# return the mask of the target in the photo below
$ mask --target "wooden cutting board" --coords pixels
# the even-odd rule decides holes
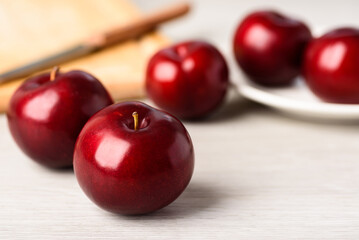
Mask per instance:
[[[126,0],[32,0],[20,0],[12,1],[0,1],[0,73],[10,69],[57,52],[72,46],[94,33],[105,30],[120,24],[125,24],[140,16],[140,12],[133,4]],[[137,39],[127,41],[91,55],[70,62],[60,66],[63,71],[75,69],[85,70],[94,75],[104,84],[114,99],[136,98],[144,95],[144,77],[147,60],[156,51],[170,42],[162,35],[154,32]],[[0,112],[6,111],[8,103],[13,93],[24,79],[20,79],[14,82],[0,85]]]

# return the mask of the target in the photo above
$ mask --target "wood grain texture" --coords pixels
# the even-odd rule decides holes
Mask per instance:
[[[302,239],[307,240],[359,240],[359,138],[358,123],[335,123],[304,120],[283,116],[274,111],[243,100],[232,91],[227,101],[217,113],[205,122],[185,123],[194,143],[196,156],[195,172],[189,187],[173,204],[151,215],[132,217],[117,216],[103,211],[90,202],[80,189],[72,172],[52,171],[42,168],[28,159],[16,146],[8,131],[5,117],[0,115],[0,239],[140,239],[195,239],[292,240]],[[218,45],[226,52],[230,53],[230,41],[235,23],[249,11],[263,7],[263,1],[258,0],[244,1],[229,0],[225,1],[210,0],[194,2],[194,12],[182,21],[164,26],[163,30],[171,39],[178,40],[203,37]],[[315,24],[325,24],[328,29],[334,25],[359,22],[358,2],[343,0],[325,1],[325,9],[322,1],[298,1],[274,0],[266,4],[308,20]],[[168,0],[156,1],[135,0],[141,8],[150,9],[162,6]],[[331,14],[338,12],[335,18]]]
[[[23,155],[12,140],[7,129],[4,116],[0,116],[0,158],[2,162],[0,170],[0,239],[198,239],[335,239],[359,239],[359,183],[358,179],[359,167],[359,142],[357,125],[324,124],[307,122],[284,117],[263,107],[242,100],[233,95],[219,112],[204,123],[185,123],[194,143],[196,156],[195,174],[188,188],[173,204],[151,215],[131,217],[119,216],[103,211],[88,200],[79,187],[72,171],[53,171],[40,167]]]
[[[0,1],[0,59],[1,63],[0,70],[2,72],[52,54],[77,44],[95,33],[103,31],[112,27],[127,23],[139,17],[140,13],[134,5],[126,0],[109,0],[105,1],[95,0],[34,0],[30,1],[24,0],[8,1]],[[62,70],[80,69],[90,72],[101,80],[115,99],[119,99],[144,96],[143,86],[145,69],[148,58],[157,50],[168,43],[167,39],[160,34],[152,33],[137,39],[118,44],[105,50],[62,65]],[[22,81],[22,79],[16,82],[0,85],[0,112],[6,110],[7,104],[12,94]]]

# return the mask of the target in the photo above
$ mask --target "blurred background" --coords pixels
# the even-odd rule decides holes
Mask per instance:
[[[278,10],[286,14],[305,21],[312,30],[315,35],[319,35],[334,28],[347,25],[352,26],[358,26],[359,22],[359,18],[357,12],[359,9],[359,2],[354,0],[335,0],[331,1],[317,0],[313,1],[309,0],[296,1],[276,0],[266,1],[252,0],[248,1],[242,0],[224,0],[220,1],[212,0],[194,0],[189,2],[194,6],[191,13],[186,17],[174,23],[167,24],[161,27],[161,30],[172,39],[177,40],[182,40],[190,38],[204,38],[229,51],[231,47],[233,34],[238,23],[248,14],[253,11],[263,9],[273,9]],[[136,4],[146,11],[177,1],[170,0],[158,0],[154,1],[134,0]]]

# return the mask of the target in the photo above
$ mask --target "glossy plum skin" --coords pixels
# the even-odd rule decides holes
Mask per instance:
[[[311,42],[306,50],[303,68],[303,73],[307,83],[312,91],[316,95],[321,99],[328,102],[336,103],[359,104],[359,29],[349,28],[339,28],[341,29],[336,29]]]
[[[77,140],[74,156],[74,169],[79,184],[87,196],[100,207],[111,212],[128,215],[143,214],[149,213],[164,207],[174,201],[184,190],[190,181],[194,167],[194,150],[190,136],[180,121],[171,115],[153,108],[141,102],[124,102],[109,106],[96,114],[86,123]],[[134,130],[134,120],[132,116],[132,112],[138,112],[139,129]]]
[[[112,99],[101,83],[94,76],[82,71],[71,71],[66,73],[58,73],[55,79],[50,81],[50,73],[41,74],[30,78],[22,84],[12,96],[7,114],[9,128],[14,139],[23,152],[35,161],[47,167],[54,168],[72,167],[74,147],[77,137],[87,120],[95,113],[101,109],[113,103]]]
[[[250,80],[258,84],[271,87],[288,85],[292,83],[295,77],[300,73],[302,57],[305,47],[312,38],[311,32],[304,23],[293,19],[274,11],[257,11],[247,16],[238,26],[236,30],[233,42],[233,46],[234,54],[238,64]]]
[[[146,88],[148,96],[156,105],[182,119],[193,119],[205,117],[216,109],[222,102],[226,93],[229,82],[229,71],[225,59],[215,47],[205,42],[197,41],[183,42],[161,50],[154,55],[150,60],[147,68],[146,81]]]

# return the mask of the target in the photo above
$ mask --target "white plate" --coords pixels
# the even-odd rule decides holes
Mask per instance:
[[[301,116],[314,118],[338,120],[359,120],[359,104],[338,104],[326,103],[315,97],[306,85],[303,79],[299,78],[295,81],[294,85],[283,88],[273,88],[263,87],[249,81],[246,77],[239,73],[240,69],[232,64],[231,73],[234,84],[240,93],[246,98],[284,112]]]

